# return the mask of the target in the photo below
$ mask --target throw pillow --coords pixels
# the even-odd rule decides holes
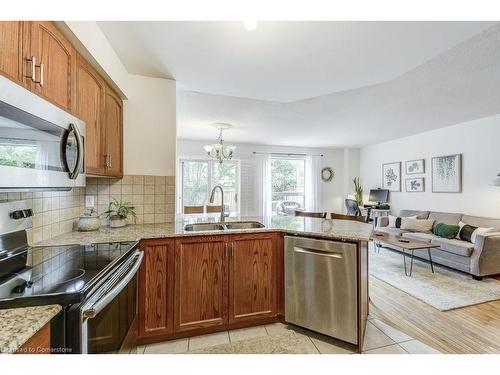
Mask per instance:
[[[434,221],[433,219],[419,219],[407,217],[408,218],[402,218],[401,225],[401,229],[413,231],[418,232],[427,232],[431,231],[433,227]]]
[[[459,231],[460,231],[460,227],[457,225],[450,225],[443,223],[439,223],[433,228],[433,233],[438,236],[444,238],[451,239],[455,238]]]
[[[494,230],[494,228],[485,228],[468,225],[462,222],[459,223],[460,230],[458,235],[461,240],[473,243],[475,243],[477,235],[481,235],[485,234]]]
[[[388,227],[393,228],[400,228],[401,224],[402,217],[392,216],[394,215],[389,215],[388,218],[389,218],[389,222]],[[417,216],[411,216],[408,218],[417,218]]]

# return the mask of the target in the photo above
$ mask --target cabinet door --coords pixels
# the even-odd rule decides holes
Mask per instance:
[[[139,296],[138,316],[139,322],[139,338],[166,335],[173,332],[173,303],[174,281],[173,273],[174,271],[174,240],[164,239],[160,240],[150,240],[142,241],[140,246],[143,251],[145,256],[139,272],[139,286],[138,290]]]
[[[23,55],[22,51],[23,35],[23,22],[19,21],[0,21],[0,73],[10,79],[19,83],[23,84],[22,61]]]
[[[229,315],[229,323],[241,322],[277,316],[277,272],[274,239],[274,234],[237,235],[232,239],[230,252]]]
[[[202,237],[200,238],[185,238],[176,240],[175,270],[174,331],[178,332],[202,328],[219,326],[227,324],[227,246],[223,237]]]
[[[43,67],[37,67],[35,76],[37,81],[43,80],[43,83],[31,83],[31,90],[64,109],[70,112],[74,113],[75,108],[76,82],[75,76],[76,68],[76,51],[70,43],[52,23],[47,21],[33,21],[28,23],[30,32],[29,39],[29,49],[28,56],[35,56],[36,60],[36,65],[43,65]]]
[[[105,110],[105,136],[107,161],[106,166],[106,176],[122,177],[123,173],[122,160],[123,134],[123,110],[122,101],[118,95],[108,86],[106,87]]]
[[[105,173],[104,140],[104,128],[103,124],[104,116],[105,88],[105,82],[95,70],[80,56],[78,56],[77,71],[77,116],[84,121],[86,126],[85,141],[86,150],[85,154],[86,166],[86,173],[100,175]]]

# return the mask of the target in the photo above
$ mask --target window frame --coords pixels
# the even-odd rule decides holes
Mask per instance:
[[[273,160],[299,160],[303,162],[303,172],[304,176],[303,187],[303,194],[298,196],[302,196],[303,200],[302,209],[304,209],[306,204],[306,193],[307,195],[306,186],[306,182],[305,178],[306,174],[306,156],[298,155],[286,155],[288,156],[277,154],[271,154],[270,156],[269,175],[272,180],[272,164]],[[269,191],[270,195],[269,199],[272,205],[273,200],[272,199],[273,193],[272,186],[271,184]],[[276,210],[271,209],[271,214],[276,216]]]
[[[218,161],[197,156],[183,156],[178,158],[177,166],[179,178],[177,179],[176,194],[176,211],[178,215],[184,215],[183,210],[184,205],[183,198],[183,187],[184,177],[183,162],[200,162],[207,163],[207,180],[208,178],[207,187],[207,199],[209,198],[211,190],[213,189],[213,179],[214,165],[218,164]],[[236,168],[235,195],[235,202],[234,202],[236,210],[229,213],[239,215],[241,209],[240,204],[241,200],[240,196],[241,176],[241,164],[240,159],[232,159],[224,162],[234,164]]]

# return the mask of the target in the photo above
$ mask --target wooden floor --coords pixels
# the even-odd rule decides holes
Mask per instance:
[[[443,312],[412,297],[398,289],[374,277],[370,277],[370,296],[371,300],[370,315],[377,318],[407,334],[444,353],[476,354],[481,353],[500,353],[500,300]]]

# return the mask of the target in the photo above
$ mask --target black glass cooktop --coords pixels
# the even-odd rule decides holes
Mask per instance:
[[[44,303],[75,303],[83,299],[85,294],[95,287],[99,285],[99,280],[104,278],[136,248],[137,242],[123,242],[119,243],[103,243],[83,246],[79,245],[54,247],[33,247],[28,250],[27,264],[25,268],[19,270],[14,274],[0,279],[0,306],[10,305],[9,301],[24,305],[30,304],[35,297],[39,302],[42,298]]]

